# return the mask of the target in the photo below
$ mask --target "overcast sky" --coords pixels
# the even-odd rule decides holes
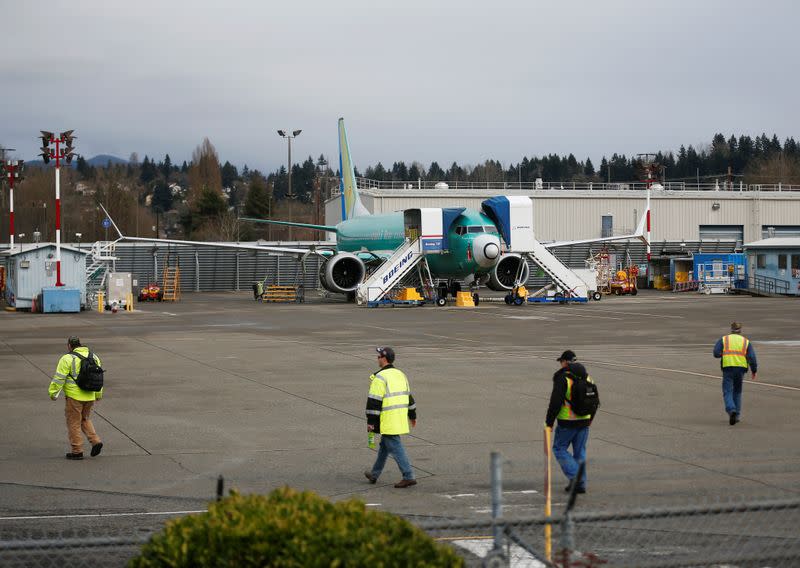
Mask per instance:
[[[389,168],[394,161],[469,165],[493,158],[507,166],[526,156],[574,153],[580,161],[590,156],[598,167],[601,156],[675,150],[682,144],[707,144],[715,132],[800,138],[798,3],[793,1],[683,0],[652,2],[633,0],[571,2],[406,0],[402,2],[356,1],[176,1],[0,0],[3,25],[0,34],[0,145],[17,148],[16,157],[34,159],[38,150],[37,131],[76,129],[78,151],[88,158],[106,152],[127,159],[132,152],[182,162],[208,136],[222,159],[270,172],[286,163],[286,142],[275,133],[279,128],[304,130],[292,145],[294,162],[323,154],[337,160],[337,119],[344,116],[355,165],[362,169],[379,161]]]

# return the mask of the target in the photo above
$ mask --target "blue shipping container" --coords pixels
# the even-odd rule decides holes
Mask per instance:
[[[81,300],[81,294],[79,289],[66,287],[44,287],[42,290],[42,302],[41,311],[45,313],[57,313],[80,312]]]

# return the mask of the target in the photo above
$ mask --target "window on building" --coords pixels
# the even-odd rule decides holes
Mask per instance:
[[[766,261],[766,255],[764,254],[758,254],[757,257],[757,268],[760,269],[765,269],[767,264]]]
[[[788,255],[783,254],[779,254],[778,257],[778,268],[781,269],[785,270],[787,267],[787,260]]]
[[[800,255],[793,255],[792,258],[792,264],[791,266],[793,270],[798,269],[796,270],[800,270]]]

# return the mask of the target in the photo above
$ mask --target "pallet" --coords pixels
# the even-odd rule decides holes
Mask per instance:
[[[282,286],[272,285],[266,287],[263,292],[260,299],[265,302],[286,303],[303,301],[299,298],[297,286]]]

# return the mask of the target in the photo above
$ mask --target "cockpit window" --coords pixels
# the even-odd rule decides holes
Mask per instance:
[[[481,226],[468,226],[467,229],[468,233],[480,233],[484,232],[484,228]]]
[[[461,235],[465,234],[466,230],[466,227],[462,226],[458,226],[455,228],[455,232],[457,235]]]
[[[484,228],[485,232],[494,234],[498,234],[498,231],[496,227],[494,226],[484,226]]]

